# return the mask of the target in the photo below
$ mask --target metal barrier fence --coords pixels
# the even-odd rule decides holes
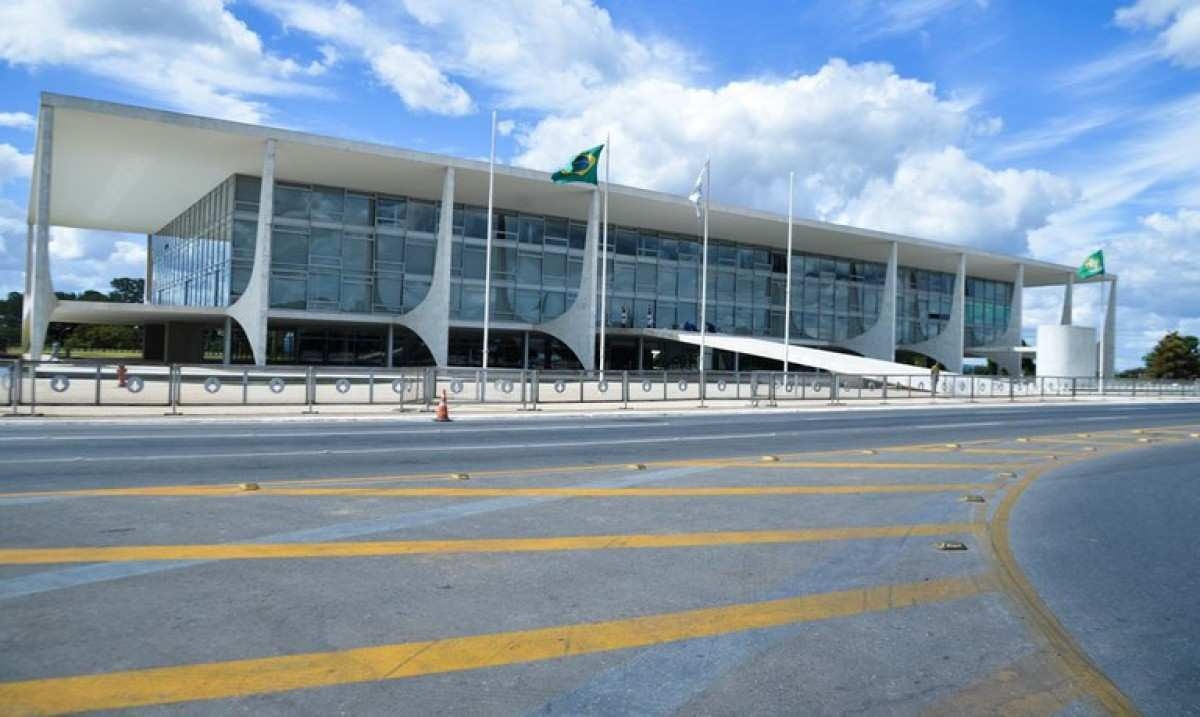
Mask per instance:
[[[543,404],[629,403],[683,401],[713,402],[738,401],[770,405],[796,401],[885,401],[934,398],[991,399],[1073,398],[1095,396],[1200,397],[1200,381],[1101,379],[1090,377],[1009,377],[944,375],[934,387],[929,375],[865,375],[756,371],[553,371],[452,368],[345,368],[305,366],[249,367],[206,365],[146,365],[109,362],[37,362],[0,360],[0,403],[15,410],[20,406],[159,406],[173,410],[187,406],[304,406],[311,410],[324,405],[391,405],[398,408],[431,409],[443,392],[456,404],[510,404],[531,409]]]

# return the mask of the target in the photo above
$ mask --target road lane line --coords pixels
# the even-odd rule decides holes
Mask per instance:
[[[200,433],[177,432],[164,434],[158,433],[139,434],[137,438],[139,442],[150,440],[164,440],[255,439],[348,437],[371,436],[396,436],[434,434],[447,435],[470,433],[501,433],[558,430],[583,430],[634,429],[670,426],[670,421],[638,422],[590,425],[586,424],[561,425],[466,427],[415,429],[367,429],[351,431],[301,431],[293,432],[271,431],[239,431]],[[0,437],[0,442],[53,442],[126,440],[129,436],[128,432],[107,434],[29,435]]]
[[[339,455],[352,455],[429,452],[441,453],[471,451],[526,450],[596,446],[612,447],[618,445],[741,440],[775,438],[792,433],[764,432],[755,433],[670,436],[654,438],[630,438],[532,443],[483,444],[418,446],[403,446],[349,449],[310,449],[290,451],[260,451],[215,453],[94,456],[77,456],[57,458],[18,458],[5,460],[7,465],[33,464],[166,461],[173,460],[210,460],[224,458],[258,458]]]
[[[370,519],[336,523],[319,527],[270,534],[250,541],[257,543],[282,542],[325,542],[414,529],[509,510],[514,510],[552,503],[562,499],[549,497],[503,497],[459,502]],[[139,562],[88,564],[52,569],[0,580],[0,601],[20,598],[68,588],[204,565],[208,561],[145,561]],[[602,487],[630,486],[682,478],[703,471],[698,468],[672,468],[663,470],[644,471],[592,481],[583,485]]]
[[[617,549],[655,549],[862,540],[917,536],[922,537],[975,532],[978,526],[971,523],[944,523],[862,527],[820,528],[792,530],[701,532],[664,534],[629,534],[527,538],[384,541],[308,543],[252,543],[45,548],[0,548],[0,564],[13,565],[100,562],[176,560],[222,560],[373,557],[414,555],[612,550]]]
[[[769,469],[796,468],[906,470],[976,470],[985,472],[990,471],[1019,469],[1026,464],[1019,462],[993,464],[983,463],[914,462],[909,463],[857,462],[853,461],[837,462],[818,462],[794,461],[766,462],[741,460],[743,461],[722,461],[717,467],[761,468]]]
[[[1048,655],[1064,674],[1068,675],[1086,692],[1096,698],[1109,713],[1116,715],[1134,715],[1139,714],[1132,702],[1108,676],[1096,665],[1043,601],[1018,564],[1011,546],[1010,535],[1011,513],[1018,499],[1033,481],[1057,466],[1046,465],[1031,469],[1023,478],[1006,492],[989,527],[990,541],[995,562],[999,565],[996,574],[1002,589],[1028,614],[1031,631],[1045,641]],[[1085,459],[1075,458],[1069,462],[1078,462]]]
[[[924,483],[861,485],[831,484],[821,485],[749,486],[708,486],[640,488],[571,486],[567,487],[496,487],[474,488],[412,487],[349,487],[311,488],[267,487],[253,492],[241,492],[236,487],[220,486],[161,486],[63,491],[51,495],[82,497],[205,497],[259,499],[269,496],[284,497],[377,497],[422,498],[531,497],[588,498],[655,497],[699,497],[868,494],[881,493],[921,493],[983,490],[992,486],[988,483],[962,482],[958,483]]]
[[[636,648],[713,636],[957,600],[996,589],[991,575],[974,576],[898,584],[615,620],[330,651],[0,683],[0,704],[17,713],[60,714],[89,710],[114,710],[201,700],[225,699],[327,686],[380,681],[512,665]]]

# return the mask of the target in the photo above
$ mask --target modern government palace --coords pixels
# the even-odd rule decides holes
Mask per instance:
[[[50,322],[142,325],[148,361],[195,363],[210,360],[257,365],[480,366],[482,339],[489,164],[479,161],[61,95],[42,94],[29,211],[24,338],[32,356],[41,357]],[[1112,375],[1116,292],[1112,274],[1085,281],[1111,281],[1102,341],[1092,328],[1071,325],[1072,267],[810,220],[794,220],[793,253],[788,258],[786,216],[713,203],[709,211],[706,366],[719,369],[780,367],[785,321],[790,321],[791,362],[832,371],[859,365],[897,373],[915,359],[939,362],[948,372],[962,371],[965,357],[990,359],[1001,373],[1019,375],[1022,358],[1036,356],[1043,375]],[[609,191],[608,271],[600,271],[602,192],[588,184],[554,185],[545,171],[495,167],[489,366],[536,369],[595,369],[599,360],[600,277],[607,273],[605,364],[612,369],[695,368],[698,360],[702,247],[695,208],[686,197],[615,185]],[[54,297],[48,248],[51,225],[146,234],[146,293],[143,305],[68,301]],[[1038,327],[1037,346],[1022,345],[1022,289],[1061,285],[1064,299],[1060,324]],[[787,262],[792,266],[791,316],[785,316]]]

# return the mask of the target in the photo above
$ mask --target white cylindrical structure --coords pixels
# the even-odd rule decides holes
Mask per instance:
[[[1038,376],[1057,377],[1095,377],[1097,364],[1096,333],[1095,328],[1075,325],[1043,325],[1038,327],[1036,345],[1036,372]]]

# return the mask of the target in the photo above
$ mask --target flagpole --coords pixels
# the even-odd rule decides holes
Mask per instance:
[[[493,227],[493,214],[494,174],[496,123],[497,113],[493,109],[491,119],[491,145],[489,163],[489,172],[485,248],[485,274],[484,297],[483,333],[482,342],[482,369],[487,370],[489,361],[489,349],[490,300]]]
[[[701,302],[700,313],[700,342],[699,365],[701,394],[702,400],[705,392],[705,362],[707,323],[706,318],[707,286],[708,244],[709,220],[709,196],[711,189],[711,181],[710,158],[706,157],[704,168],[705,179],[704,200],[704,212],[702,230]]]
[[[603,381],[605,367],[606,343],[607,306],[607,245],[608,223],[608,203],[611,165],[611,142],[610,133],[606,133],[606,138],[604,147],[605,161],[605,174],[603,200],[603,213],[601,235],[601,285],[600,289],[601,299],[601,306],[599,360],[600,377]]]
[[[1107,331],[1108,315],[1108,303],[1106,295],[1109,283],[1106,274],[1102,279],[1101,304],[1100,308],[1102,319],[1100,326],[1099,354],[1097,363],[1098,367],[1097,373],[1099,381],[1100,392],[1103,396],[1104,390],[1105,369],[1104,364],[1106,353],[1106,344],[1105,339]]]
[[[788,354],[791,350],[792,340],[792,197],[796,183],[796,173],[788,170],[787,177],[787,258],[787,280],[784,289],[784,384],[787,385],[787,364]]]

